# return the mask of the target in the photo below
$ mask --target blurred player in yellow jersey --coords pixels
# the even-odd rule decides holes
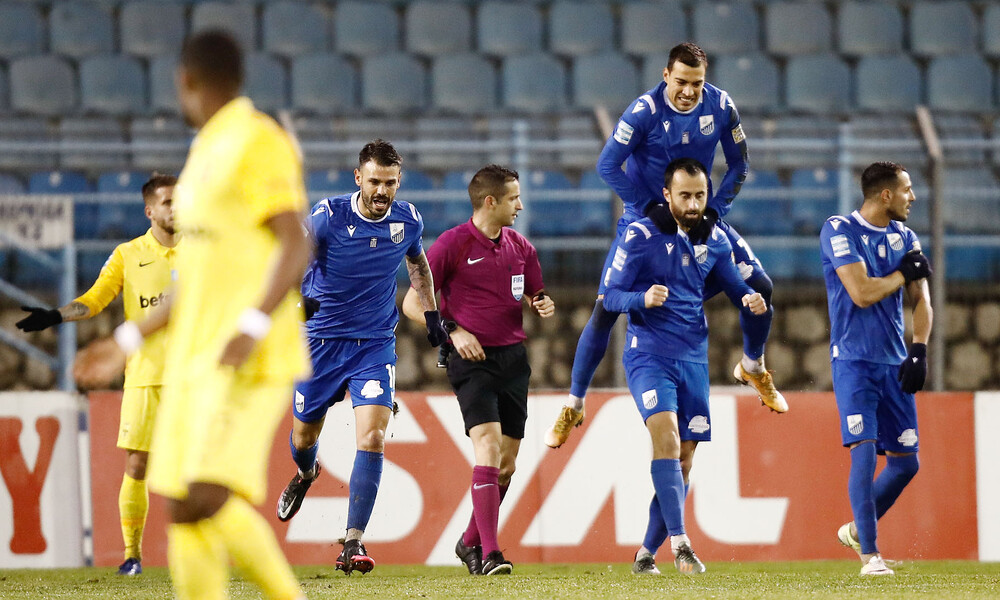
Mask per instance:
[[[103,267],[96,282],[85,294],[59,309],[22,307],[32,313],[16,324],[23,331],[38,331],[65,321],[78,321],[96,316],[121,292],[127,321],[140,320],[162,303],[170,287],[176,244],[172,200],[177,177],[155,173],[142,187],[146,215],[152,225],[144,235],[117,246]],[[119,507],[125,550],[124,561],[117,572],[121,575],[141,574],[141,543],[148,510],[148,494],[145,480],[148,455],[157,408],[160,400],[165,348],[165,332],[152,335],[143,348],[129,358],[126,369],[117,446],[127,452],[125,471],[119,495]]]
[[[138,324],[128,321],[116,330],[114,338],[95,342],[79,354],[74,372],[82,385],[93,385],[114,376],[128,353],[138,348],[150,333],[169,324],[164,395],[154,432],[149,472],[150,489],[168,499],[171,523],[168,527],[168,556],[172,578],[178,598],[225,599],[230,559],[269,599],[288,600],[304,597],[269,525],[251,504],[258,504],[265,498],[267,460],[276,428],[286,409],[294,381],[309,375],[298,288],[311,250],[302,227],[307,205],[300,159],[288,134],[239,94],[243,72],[241,52],[230,36],[217,31],[204,31],[185,41],[176,79],[181,109],[190,123],[199,129],[176,188],[175,201],[178,230],[185,237],[176,257],[177,285],[165,309]]]

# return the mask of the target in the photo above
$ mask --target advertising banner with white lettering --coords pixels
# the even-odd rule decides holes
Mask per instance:
[[[7,236],[18,244],[35,248],[57,248],[71,241],[73,237],[73,198],[68,196],[28,195],[0,195],[0,238]]]
[[[836,405],[832,393],[789,393],[790,412],[779,416],[762,407],[756,397],[712,392],[712,442],[701,444],[696,451],[686,511],[688,533],[700,557],[708,561],[755,561],[853,558],[853,552],[838,545],[837,527],[852,519],[847,494],[849,454],[841,445]],[[624,392],[596,392],[588,396],[586,421],[562,448],[553,451],[543,444],[543,434],[559,411],[565,393],[532,395],[528,423],[512,484],[501,506],[499,540],[506,557],[515,562],[629,562],[642,541],[652,492],[648,435],[630,397]],[[390,421],[381,487],[365,540],[369,553],[379,562],[461,566],[452,551],[471,515],[470,476],[474,457],[453,395],[399,393],[400,414]],[[918,395],[921,471],[879,526],[880,550],[893,559],[978,559],[982,548],[1000,551],[1000,539],[982,545],[977,514],[977,432],[998,430],[1000,423],[976,424],[973,393],[933,394]],[[272,449],[268,500],[259,510],[271,521],[292,563],[332,565],[341,548],[337,541],[345,533],[350,473],[354,459],[354,418],[348,402],[329,411],[318,452],[324,469],[294,519],[281,524],[274,515],[277,498],[296,470],[288,450],[289,415],[279,429]],[[116,501],[124,457],[115,447],[118,394],[92,395],[92,453],[95,562],[112,566],[122,560]],[[162,503],[153,502],[144,547],[144,564],[163,564],[166,556]],[[979,483],[979,493],[998,498],[996,468],[991,467],[994,484]]]
[[[2,480],[0,495],[0,568],[72,567],[82,565],[84,561],[78,422],[78,396],[61,392],[0,393],[0,473]]]

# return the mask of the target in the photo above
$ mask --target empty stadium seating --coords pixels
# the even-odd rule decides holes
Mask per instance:
[[[321,6],[317,4],[288,1],[265,3],[261,18],[261,32],[263,49],[268,52],[287,57],[322,52],[328,49],[330,34],[330,21],[328,12]]]
[[[826,52],[832,50],[832,21],[829,13],[822,3],[794,2],[773,2],[766,5],[765,31],[768,51],[779,56],[790,56]]]
[[[406,31],[407,49],[416,54],[437,56],[471,51],[472,17],[470,7],[454,3],[429,0],[418,0],[408,5],[406,12]]]
[[[32,5],[10,2],[2,2],[0,6],[0,58],[9,59],[23,55],[32,55],[41,52],[44,46],[44,39],[45,23],[40,8]]]
[[[638,56],[665,52],[681,41],[689,39],[689,32],[688,18],[679,1],[670,1],[666,2],[629,2],[621,4],[621,51]]]
[[[536,6],[529,4],[512,3],[503,1],[487,1],[479,5],[477,12],[477,35],[479,51],[489,55],[504,56],[542,51],[542,17]]]
[[[839,5],[838,46],[840,52],[846,55],[854,56],[897,53],[903,50],[903,17],[897,6],[891,3],[856,1],[849,1]]]
[[[320,114],[339,113],[351,113],[358,105],[359,87],[357,70],[345,57],[331,53],[318,53],[295,57],[291,64],[291,101],[301,111]]]
[[[105,8],[93,3],[75,2],[60,2],[54,4],[49,15],[49,48],[54,53],[75,58],[81,58],[93,55],[110,53],[114,51],[114,25],[111,12]]]
[[[122,4],[119,20],[122,53],[149,58],[162,55],[175,55],[179,52],[186,30],[185,5],[178,3],[170,3],[138,0]]]

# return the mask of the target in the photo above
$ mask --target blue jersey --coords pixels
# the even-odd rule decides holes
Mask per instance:
[[[711,173],[717,146],[721,142],[727,164],[727,171],[720,186],[708,203],[721,217],[725,216],[747,175],[749,166],[747,148],[737,109],[726,92],[706,83],[699,104],[686,113],[678,111],[666,97],[666,82],[661,83],[632,102],[623,113],[612,136],[606,143],[597,162],[598,173],[624,202],[624,222],[631,222],[643,217],[650,203],[663,203],[662,189],[667,165],[674,159],[685,157],[696,159]],[[620,167],[625,162],[624,173]]]
[[[822,264],[828,299],[828,307],[831,324],[831,359],[836,360],[859,360],[885,364],[899,364],[907,355],[904,338],[903,293],[901,289],[867,308],[861,308],[854,303],[836,272],[837,267],[858,262],[863,262],[869,277],[884,277],[896,271],[903,255],[910,250],[921,248],[917,235],[900,222],[890,221],[888,227],[877,227],[867,222],[857,210],[848,217],[834,216],[826,221],[821,230]]]
[[[396,200],[382,219],[372,220],[361,215],[357,205],[360,192],[325,199],[316,204],[307,222],[307,227],[316,244],[316,256],[307,268],[302,285],[302,294],[320,300],[320,310],[306,323],[309,337],[363,339],[392,337],[399,317],[396,305],[396,275],[404,254],[414,259],[423,253],[421,240],[423,221],[415,207],[407,202]]]
[[[732,300],[739,305],[744,294],[752,294],[753,290],[744,282],[732,260],[732,246],[724,233],[715,227],[707,244],[693,245],[685,233],[663,234],[648,217],[631,224],[621,239],[611,269],[603,303],[606,309],[616,312],[628,312],[626,352],[637,351],[690,362],[707,363],[708,327],[703,307],[705,280],[712,273]],[[644,305],[644,293],[655,283],[668,287],[668,298],[663,306],[647,309]]]

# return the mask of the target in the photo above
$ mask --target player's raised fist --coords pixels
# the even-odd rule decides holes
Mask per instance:
[[[665,302],[669,294],[667,287],[659,284],[654,284],[645,292],[644,299],[646,308],[650,308],[662,306]]]

